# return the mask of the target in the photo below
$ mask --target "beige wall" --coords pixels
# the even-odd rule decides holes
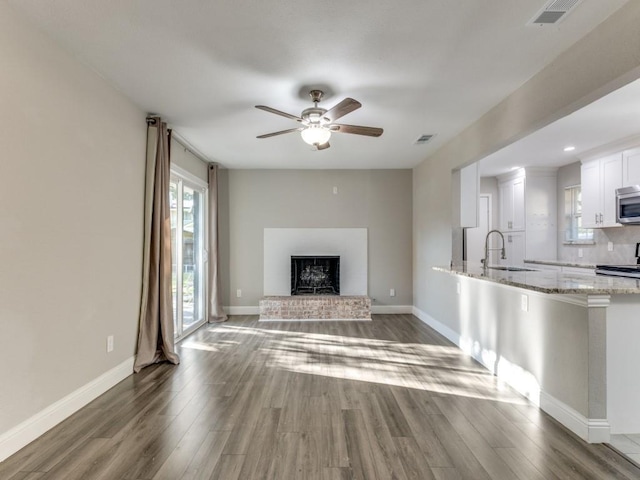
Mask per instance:
[[[144,114],[95,74],[34,29],[4,3],[0,1],[0,57],[3,63],[0,78],[0,142],[2,146],[0,202],[0,349],[4,364],[0,371],[0,435],[133,356],[136,341],[140,295],[146,126]],[[115,336],[115,351],[106,354],[106,336]]]
[[[466,328],[456,306],[458,302],[454,282],[443,282],[443,274],[432,270],[433,266],[450,264],[452,248],[452,229],[450,208],[443,208],[442,202],[451,199],[451,169],[472,163],[539,128],[579,108],[640,76],[640,2],[630,2],[512,94],[416,168],[413,173],[414,304],[421,313],[438,321],[447,328],[459,334]],[[543,386],[557,384],[558,378],[545,378]],[[480,348],[484,348],[480,338],[476,338]],[[524,359],[514,358],[515,364]],[[573,394],[567,393],[567,398],[572,398]]]
[[[368,227],[369,295],[375,299],[374,305],[412,305],[411,231],[412,212],[412,172],[407,170],[229,170],[221,179],[221,209],[228,201],[228,239],[221,241],[221,255],[229,247],[229,266],[223,265],[223,283],[228,283],[231,296],[225,287],[223,300],[225,305],[238,306],[256,306],[263,295],[263,228]],[[390,288],[396,288],[396,297],[389,297]],[[222,212],[221,233],[224,237],[224,216]],[[242,289],[242,298],[236,298],[236,289]],[[334,186],[338,187],[338,195],[331,193]]]

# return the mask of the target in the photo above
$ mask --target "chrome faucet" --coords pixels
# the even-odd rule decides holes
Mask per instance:
[[[484,246],[485,254],[484,259],[480,260],[485,269],[487,267],[489,256],[490,251],[499,250],[501,251],[501,259],[506,259],[505,240],[503,234],[498,230],[495,229],[488,232],[485,239],[485,248]],[[499,234],[502,240],[502,248],[489,248],[489,238],[492,233],[496,233]]]

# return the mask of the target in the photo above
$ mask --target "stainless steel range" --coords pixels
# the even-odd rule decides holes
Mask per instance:
[[[640,278],[640,265],[596,265],[596,274],[625,277]]]
[[[640,278],[640,241],[636,245],[635,255],[638,263],[634,265],[596,265],[596,274],[636,278]]]

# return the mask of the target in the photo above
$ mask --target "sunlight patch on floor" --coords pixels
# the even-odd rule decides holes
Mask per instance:
[[[527,404],[525,400],[496,379],[490,372],[470,359],[468,354],[455,346],[414,343],[404,343],[390,340],[374,339],[323,333],[312,333],[284,330],[226,325],[209,330],[214,334],[242,334],[270,337],[259,351],[268,367],[291,372],[350,380],[384,384],[422,390],[437,393],[492,400],[515,404]],[[494,352],[480,352],[484,361],[495,366],[497,357]],[[516,376],[517,370],[500,359],[503,370]],[[192,348],[203,348],[201,342]]]

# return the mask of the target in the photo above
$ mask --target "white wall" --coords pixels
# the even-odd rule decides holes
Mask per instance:
[[[541,393],[550,396],[584,416],[588,416],[588,324],[586,307],[561,301],[563,297],[544,294],[468,277],[436,272],[440,284],[444,285],[447,292],[454,292],[441,300],[446,311],[446,319],[457,319],[458,329],[443,332],[485,365],[491,371],[508,381],[522,393],[536,403],[541,402]],[[521,295],[527,295],[528,311],[521,310]],[[429,322],[434,317],[420,315]],[[460,294],[455,293],[460,287]],[[436,319],[441,324],[444,320]]]
[[[228,208],[228,218],[221,212],[220,233],[225,239],[221,241],[220,249],[223,260],[222,277],[232,294],[229,299],[229,290],[222,293],[225,306],[256,306],[263,295],[263,233],[265,228],[368,228],[368,277],[369,296],[375,299],[372,305],[412,305],[411,268],[411,170],[229,170],[221,177],[220,208]],[[391,298],[388,291],[392,288],[396,288],[396,296]],[[236,289],[242,289],[242,298],[236,298]],[[223,264],[228,249],[229,266]],[[338,187],[338,195],[333,194],[333,186]]]
[[[0,202],[0,349],[4,364],[0,371],[0,441],[2,435],[50,405],[133,357],[136,342],[140,294],[146,129],[145,114],[95,74],[30,25],[21,15],[0,1],[0,57],[3,63],[0,78],[0,141],[2,148]],[[115,335],[115,351],[106,354],[106,335]]]

